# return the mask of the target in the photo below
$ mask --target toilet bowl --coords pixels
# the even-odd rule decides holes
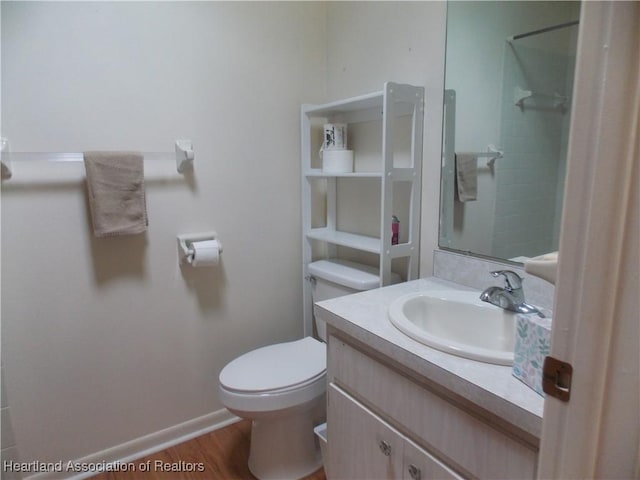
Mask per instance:
[[[258,479],[297,479],[313,473],[323,465],[319,444],[314,433],[314,427],[323,422],[326,414],[326,344],[309,336],[299,340],[262,347],[240,356],[225,366],[219,375],[219,392],[222,403],[231,412],[239,417],[252,420],[252,429],[248,468]],[[321,260],[308,265],[308,272],[314,279],[313,301],[323,300],[378,287],[380,281],[375,268],[341,260]],[[322,340],[326,341],[326,325],[315,318],[317,332]],[[392,281],[399,281],[397,274]]]
[[[259,348],[232,361],[221,372],[219,389],[222,402],[228,410],[240,417],[252,420],[251,442],[249,458],[249,468],[256,477],[262,479],[294,479],[303,477],[322,467],[322,459],[315,443],[313,429],[324,415],[326,383],[326,349],[323,343],[311,337],[307,337],[300,340]]]

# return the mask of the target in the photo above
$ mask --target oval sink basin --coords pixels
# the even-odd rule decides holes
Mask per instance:
[[[408,294],[397,299],[389,306],[389,317],[393,325],[410,337],[426,345],[445,352],[478,361],[510,366],[513,362],[513,354],[515,342],[515,314],[479,300],[479,293],[451,290]]]

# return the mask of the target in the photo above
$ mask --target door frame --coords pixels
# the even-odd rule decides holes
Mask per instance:
[[[551,355],[573,365],[570,401],[566,403],[546,395],[538,473],[538,478],[635,478],[639,476],[640,399],[639,386],[640,312],[638,272],[640,268],[638,256],[640,210],[638,206],[640,141],[638,133],[640,118],[640,2],[586,2],[582,3],[569,143],[558,274],[556,283]]]

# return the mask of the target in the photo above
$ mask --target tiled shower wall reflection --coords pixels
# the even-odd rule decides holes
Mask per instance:
[[[567,141],[568,137],[575,54],[575,27],[562,31],[543,34],[507,43],[504,56],[501,126],[501,136],[505,157],[496,164],[496,204],[492,255],[501,258],[513,258],[525,251],[531,257],[558,249],[559,219],[561,214]],[[532,91],[534,95],[518,106],[515,99],[517,89]],[[556,94],[568,97],[564,103],[552,97]]]

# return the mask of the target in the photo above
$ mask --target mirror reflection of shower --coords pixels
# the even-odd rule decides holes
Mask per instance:
[[[572,97],[573,74],[578,31],[576,19],[580,16],[580,1],[534,1],[520,2],[459,0],[447,3],[447,44],[446,48],[439,248],[516,262],[557,249],[564,188],[564,170]],[[470,185],[475,184],[475,197],[466,195],[464,181],[461,199],[458,163],[460,157],[463,166],[474,165],[468,158],[476,158],[476,170],[471,169]]]
[[[574,71],[578,28],[578,21],[570,21],[511,36],[505,42],[503,65],[500,134],[505,159],[496,163],[496,194],[494,236],[492,243],[492,256],[518,260],[519,255],[534,256],[557,250],[559,242],[559,227],[562,207]],[[504,232],[509,232],[508,241],[504,241]]]

